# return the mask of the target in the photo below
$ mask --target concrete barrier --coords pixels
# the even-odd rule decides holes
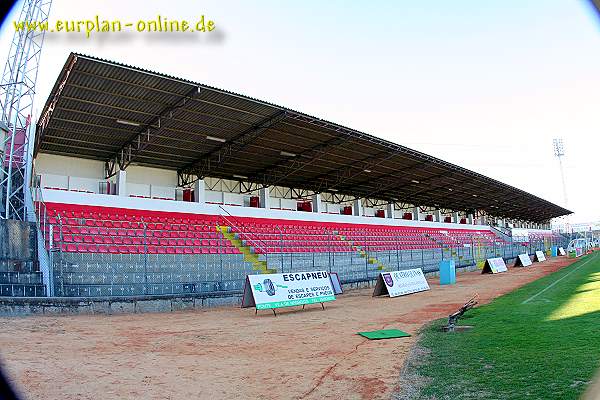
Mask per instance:
[[[96,314],[105,314],[110,315],[128,313],[166,312],[199,309],[210,307],[241,305],[241,292],[232,292],[230,293],[216,293],[199,297],[185,296],[158,296],[124,297],[46,297],[42,298],[36,297],[0,297],[0,316],[55,315]]]
[[[242,292],[215,292],[205,294],[140,296],[130,297],[0,297],[0,316],[15,317],[33,315],[66,315],[89,314],[103,314],[110,315],[128,313],[168,312],[228,306],[241,306]],[[345,291],[356,290],[373,286],[377,282],[375,278],[369,281],[345,282],[343,286]],[[476,270],[476,265],[457,268],[457,272],[464,272]],[[439,276],[439,271],[424,273],[428,277]]]

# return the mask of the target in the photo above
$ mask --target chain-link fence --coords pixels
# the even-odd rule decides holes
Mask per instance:
[[[269,225],[245,224],[223,215],[210,223],[193,223],[145,222],[141,219],[119,221],[98,219],[72,218],[64,220],[59,217],[46,227],[47,244],[51,252],[54,293],[58,296],[126,296],[195,294],[242,291],[246,275],[273,272],[324,270],[337,273],[343,283],[371,281],[382,271],[421,268],[426,272],[436,271],[441,260],[454,259],[457,267],[483,264],[486,258],[503,257],[509,260],[521,253],[533,254],[538,250],[547,252],[553,246],[565,246],[565,240],[557,236],[507,241],[490,232],[465,234],[457,239],[450,234],[441,236],[413,231],[403,232],[354,228],[345,230],[320,227],[289,226],[280,228]]]

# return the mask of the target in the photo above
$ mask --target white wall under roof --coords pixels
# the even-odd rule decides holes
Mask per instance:
[[[40,153],[36,159],[36,174],[44,174],[68,176],[80,178],[88,178],[100,180],[104,180],[104,163],[100,161],[71,157],[46,154]],[[127,182],[139,184],[172,187],[177,187],[177,173],[174,171],[132,165],[127,168]]]
[[[176,187],[178,182],[176,171],[154,168],[131,165],[126,169],[127,175],[127,182],[142,184],[150,184],[159,186]]]
[[[49,174],[67,176],[75,176],[83,178],[89,178],[102,179],[104,172],[104,163],[99,161],[63,156],[48,154],[39,154],[35,162],[36,174]]]

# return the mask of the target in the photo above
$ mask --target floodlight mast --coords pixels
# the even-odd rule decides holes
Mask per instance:
[[[15,31],[0,83],[0,219],[27,220],[27,204],[30,197],[29,189],[32,160],[30,145],[33,141],[32,111],[38,70],[43,42],[47,26],[52,0],[25,0],[16,25],[23,24]]]
[[[562,184],[563,196],[564,207],[567,208],[568,204],[566,184],[562,162],[562,158],[565,154],[564,146],[562,138],[554,138],[553,143],[554,155],[558,158]],[[565,217],[566,221],[566,230],[569,231],[569,224],[568,217]]]

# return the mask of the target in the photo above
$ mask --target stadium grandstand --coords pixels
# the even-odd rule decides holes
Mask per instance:
[[[39,238],[30,240],[43,248],[34,263],[7,262],[0,278],[1,296],[123,296],[240,293],[246,274],[322,269],[338,273],[342,282],[372,281],[380,271],[420,267],[429,272],[437,270],[440,260],[453,258],[459,266],[476,266],[492,255],[513,259],[518,253],[548,250],[552,245],[563,244],[566,238],[550,230],[550,219],[571,213],[560,206],[470,170],[368,134],[263,101],[178,78],[85,55],[70,54],[46,102],[37,125],[34,154],[33,191]]]

